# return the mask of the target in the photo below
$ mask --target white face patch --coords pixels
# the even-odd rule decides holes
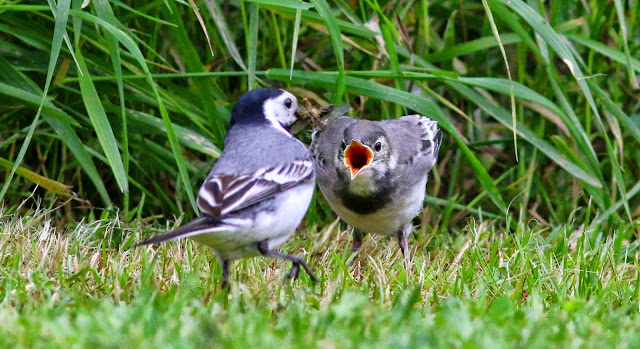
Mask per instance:
[[[298,103],[296,97],[292,94],[283,90],[283,93],[277,97],[266,100],[263,106],[263,112],[266,119],[270,121],[275,128],[290,136],[292,135],[284,128],[289,127],[295,123],[297,119],[296,114],[298,107]]]

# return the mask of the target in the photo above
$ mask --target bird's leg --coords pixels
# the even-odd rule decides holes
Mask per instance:
[[[352,254],[357,252],[360,250],[365,233],[365,232],[354,228],[352,236],[353,236],[353,242],[351,250]],[[356,257],[354,257],[349,264],[349,266],[354,266],[353,273],[354,280],[358,281],[362,279],[362,276],[360,268],[360,264],[356,262]]]
[[[283,259],[291,261],[293,265],[291,270],[286,276],[287,279],[291,278],[295,279],[298,277],[300,266],[302,267],[311,279],[311,280],[315,282],[319,281],[317,277],[312,272],[307,264],[302,258],[297,256],[284,254],[276,252],[269,250],[268,245],[268,240],[265,240],[257,244],[258,251],[264,256]]]
[[[404,257],[405,261],[405,264],[408,268],[410,261],[410,255],[408,245],[408,236],[410,233],[412,229],[412,224],[410,223],[406,225],[398,232],[398,241],[399,245]]]
[[[229,261],[227,260],[223,260],[221,264],[222,268],[222,283],[221,287],[223,290],[228,289],[229,289],[229,279],[230,275],[229,268]]]
[[[364,232],[354,228],[353,235],[353,243],[351,252],[353,253],[358,252],[362,245],[362,241],[365,234]]]

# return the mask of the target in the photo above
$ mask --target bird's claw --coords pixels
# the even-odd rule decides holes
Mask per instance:
[[[286,274],[285,279],[285,281],[292,280],[297,280],[297,279],[299,275],[300,268],[299,265],[294,263],[290,272]]]

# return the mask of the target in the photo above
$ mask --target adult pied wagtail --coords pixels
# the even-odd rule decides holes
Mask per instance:
[[[314,161],[306,147],[289,133],[289,128],[297,121],[298,109],[297,99],[290,92],[273,88],[258,88],[245,93],[233,107],[229,131],[225,140],[225,148],[198,192],[197,202],[201,215],[197,218],[174,231],[145,240],[140,245],[152,244],[179,238],[190,238],[202,244],[212,247],[222,264],[223,288],[228,285],[230,260],[261,255],[289,260],[293,263],[291,271],[287,274],[287,278],[297,278],[301,266],[313,281],[318,280],[302,258],[273,251],[293,234],[307,211],[314,192],[315,180]]]

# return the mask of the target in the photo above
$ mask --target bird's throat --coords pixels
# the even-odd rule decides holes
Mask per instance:
[[[372,175],[372,171],[368,171],[364,170],[366,171],[361,172],[354,178],[350,180],[348,187],[348,191],[355,195],[366,196],[373,194],[376,190],[376,186]]]

